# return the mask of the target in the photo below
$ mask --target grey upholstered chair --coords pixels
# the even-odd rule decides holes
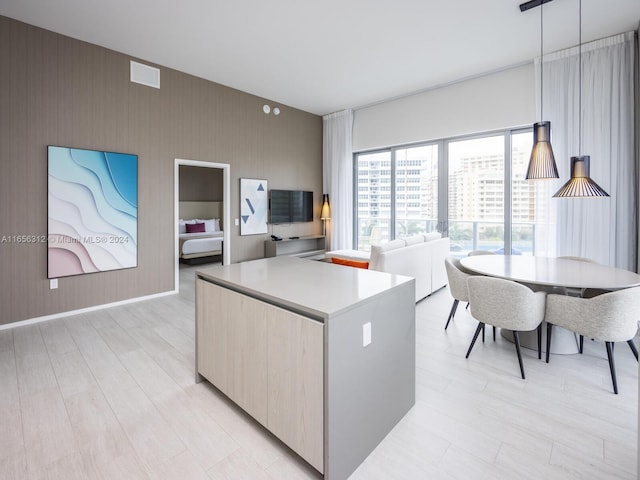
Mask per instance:
[[[546,294],[542,292],[535,292],[523,285],[512,281],[490,277],[474,276],[467,280],[472,316],[478,320],[479,324],[465,358],[468,358],[480,332],[486,324],[512,330],[522,378],[525,379],[525,375],[520,348],[518,332],[537,330],[538,338],[538,358],[541,358],[541,326],[545,313],[545,300]]]
[[[580,298],[561,295],[548,295],[545,319],[547,323],[547,348],[546,361],[549,362],[549,349],[553,326],[557,325],[587,337],[605,342],[612,380],[614,393],[618,393],[617,383],[613,353],[613,342],[627,342],[637,361],[638,353],[632,340],[637,330],[637,322],[640,318],[640,287],[635,287],[618,291],[602,294],[592,298]]]
[[[469,302],[469,296],[467,284],[467,279],[472,276],[472,275],[463,271],[460,260],[454,257],[447,257],[445,260],[445,264],[448,280],[449,289],[454,301],[445,326],[446,331],[451,320],[455,315],[459,301]]]

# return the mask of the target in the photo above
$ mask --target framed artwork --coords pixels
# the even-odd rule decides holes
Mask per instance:
[[[240,179],[240,234],[243,235],[267,234],[267,213],[268,209],[267,184],[267,180],[251,179]]]
[[[138,193],[138,155],[53,146],[48,146],[48,232],[47,243],[48,265],[48,279],[83,274],[137,267]]]

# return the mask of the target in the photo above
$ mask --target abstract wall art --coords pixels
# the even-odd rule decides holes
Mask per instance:
[[[48,278],[53,278],[137,267],[138,202],[138,155],[53,146],[48,146]]]
[[[240,235],[248,235],[263,234],[267,233],[267,214],[268,210],[267,181],[255,179],[240,179]]]

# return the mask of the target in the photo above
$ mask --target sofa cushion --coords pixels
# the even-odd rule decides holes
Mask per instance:
[[[332,263],[342,265],[359,268],[368,269],[369,265],[369,261],[362,261],[346,259],[341,258],[337,257],[331,257]]]
[[[404,240],[400,239],[397,239],[392,241],[384,242],[378,245],[374,245],[371,247],[371,251],[369,269],[378,270],[379,258],[381,253],[402,248],[404,248],[406,244]]]
[[[424,235],[425,242],[427,242],[435,240],[442,238],[442,237],[441,233],[437,232],[432,232]]]
[[[407,237],[402,238],[405,242],[406,246],[408,246],[416,244],[425,242],[425,235],[419,234],[415,235],[414,235]]]

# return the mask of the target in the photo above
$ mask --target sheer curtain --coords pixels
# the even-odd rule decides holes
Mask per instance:
[[[638,249],[637,238],[638,205],[636,156],[634,134],[634,66],[635,48],[634,33],[630,32],[582,45],[582,107],[580,112],[579,99],[579,60],[578,47],[544,56],[544,116],[552,125],[552,143],[560,177],[558,181],[538,182],[537,199],[536,254],[550,256],[572,255],[590,258],[600,263],[636,271]],[[570,156],[591,155],[590,177],[610,194],[611,198],[550,198],[570,176]],[[579,145],[579,114],[582,119],[581,145]],[[538,82],[540,63],[536,60],[536,78]],[[535,92],[540,93],[539,84]]]
[[[353,182],[352,143],[353,110],[345,110],[323,116],[323,187],[324,193],[328,193],[331,207],[331,219],[327,224],[327,231],[329,235],[329,248],[332,250],[353,248]]]

